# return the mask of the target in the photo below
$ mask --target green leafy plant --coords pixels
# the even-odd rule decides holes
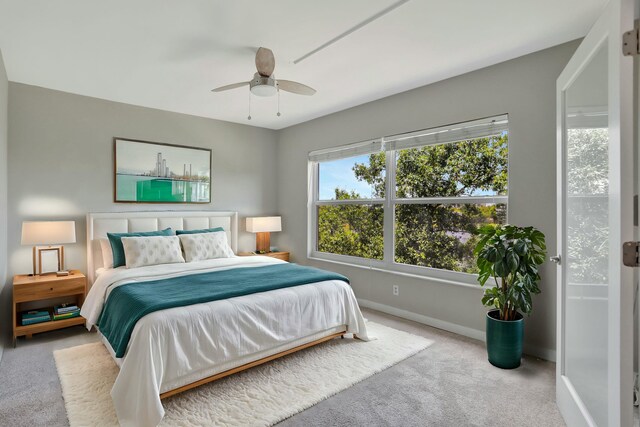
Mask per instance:
[[[532,307],[532,294],[540,294],[538,284],[540,277],[537,267],[544,262],[546,253],[545,235],[533,227],[519,227],[511,225],[505,225],[499,226],[487,225],[478,229],[479,240],[474,251],[477,258],[477,265],[479,269],[478,281],[483,287],[490,278],[494,279],[495,287],[486,288],[482,301],[485,306],[497,308],[500,312],[500,320],[516,320],[518,312],[525,314],[530,314]]]

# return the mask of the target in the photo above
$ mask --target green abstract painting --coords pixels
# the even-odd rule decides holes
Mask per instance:
[[[126,203],[211,203],[211,150],[201,148],[134,140],[118,138],[114,138],[115,165],[114,172],[114,201]]]

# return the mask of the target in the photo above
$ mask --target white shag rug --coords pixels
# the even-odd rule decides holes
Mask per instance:
[[[417,353],[432,344],[430,340],[368,321],[369,334],[378,338],[368,342],[350,339],[335,339],[163,400],[166,413],[161,426],[271,426]],[[54,356],[62,388],[67,414],[71,426],[117,426],[118,422],[110,395],[110,391],[119,369],[102,343],[98,342],[56,351]]]

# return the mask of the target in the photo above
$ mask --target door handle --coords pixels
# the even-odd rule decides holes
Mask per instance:
[[[554,263],[559,265],[561,262],[561,255],[558,254],[558,255],[550,257],[549,260]]]

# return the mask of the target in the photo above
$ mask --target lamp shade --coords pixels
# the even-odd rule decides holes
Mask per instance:
[[[75,221],[34,221],[32,222],[22,222],[22,234],[21,243],[24,245],[48,245],[74,243],[76,242]]]
[[[271,217],[250,217],[246,218],[246,228],[248,232],[258,233],[261,232],[278,232],[282,230],[281,225],[281,216],[273,216]]]

